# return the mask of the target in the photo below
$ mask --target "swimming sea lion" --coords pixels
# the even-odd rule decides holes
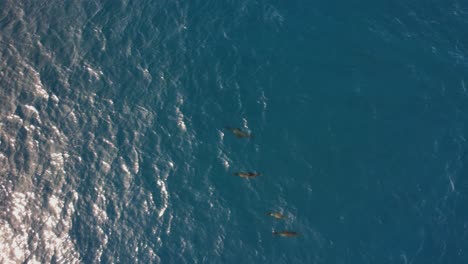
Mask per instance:
[[[277,219],[283,219],[288,218],[282,214],[278,212],[268,212],[267,215],[271,216]]]
[[[276,232],[278,231],[273,231],[272,234],[274,235],[278,235],[284,237],[295,237],[299,235],[297,232],[291,231],[282,231]]]
[[[252,136],[251,134],[244,131],[239,128],[236,128],[226,127],[226,129],[232,132],[236,137],[241,138],[251,138]]]
[[[260,173],[252,172],[237,172],[232,175],[238,176],[244,178],[253,178],[261,175]]]

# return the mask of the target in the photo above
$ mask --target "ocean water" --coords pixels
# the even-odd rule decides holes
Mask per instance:
[[[468,263],[468,2],[452,0],[440,1],[342,1],[206,0],[24,1],[2,0],[0,6],[0,263],[395,263]],[[238,139],[224,127],[239,127],[252,133],[252,138]],[[232,176],[238,171],[257,171],[263,174],[252,180]],[[273,237],[272,231],[299,231],[298,238]],[[267,211],[280,211],[288,217],[280,221],[266,216]]]

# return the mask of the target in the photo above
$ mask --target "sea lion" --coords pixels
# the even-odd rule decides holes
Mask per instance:
[[[273,231],[272,234],[274,235],[278,235],[284,237],[295,237],[299,235],[297,232],[291,231],[282,231],[276,232],[278,231]]]
[[[288,218],[282,214],[278,212],[268,212],[267,215],[273,217],[277,219],[283,219]]]
[[[254,172],[237,172],[232,175],[238,176],[244,178],[253,178],[261,175],[260,173]]]
[[[239,128],[236,128],[226,127],[226,129],[232,132],[236,137],[241,138],[250,138],[253,136],[249,133],[244,131]]]

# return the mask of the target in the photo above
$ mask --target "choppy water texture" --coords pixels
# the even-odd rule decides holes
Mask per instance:
[[[2,0],[0,6],[0,263],[430,263],[468,263],[468,90],[468,4],[464,1],[303,1],[244,0],[234,1],[205,0],[65,1],[24,1]],[[253,138],[239,139],[224,129],[228,125],[253,133]],[[301,233],[296,239],[273,236],[272,231],[291,230]],[[237,171],[257,171],[263,174],[251,180],[233,176]],[[268,211],[281,211],[287,218],[279,221],[266,215]]]

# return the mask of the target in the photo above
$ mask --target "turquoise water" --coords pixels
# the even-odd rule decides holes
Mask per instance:
[[[457,1],[315,1],[137,1],[50,1],[46,3],[0,1],[0,263],[436,263],[468,263],[467,141],[468,99],[467,83],[468,4]],[[239,127],[253,134],[252,138],[238,139],[224,127]],[[231,175],[239,171],[259,171],[262,175],[253,179],[244,179]],[[273,237],[272,231],[299,231],[298,238]],[[267,211],[281,211],[287,218],[279,221],[266,215]]]

